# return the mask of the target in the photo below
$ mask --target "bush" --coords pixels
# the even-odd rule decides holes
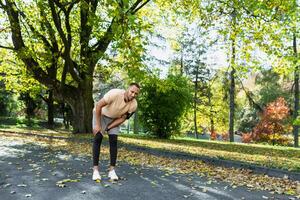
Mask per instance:
[[[229,133],[228,132],[224,132],[223,134],[222,132],[222,140],[225,141],[229,141]]]
[[[13,94],[10,92],[6,90],[5,91],[5,86],[3,82],[1,80],[0,83],[0,116],[8,116],[12,115],[13,108],[14,110],[16,106],[16,103],[13,98]]]
[[[245,133],[250,132],[252,131],[255,126],[256,126],[259,121],[257,117],[257,111],[254,109],[247,108],[242,111],[241,112],[240,116],[237,117],[239,118],[237,122],[238,124],[238,130]]]
[[[211,131],[210,138],[212,140],[216,140],[217,138],[217,134],[214,130],[212,133]]]
[[[156,77],[152,77],[144,83],[140,100],[139,106],[142,114],[141,117],[144,127],[152,133],[160,138],[168,138],[178,132],[180,128],[180,120],[184,113],[190,108],[192,100],[192,95],[189,83],[187,79],[181,76],[177,75],[169,75],[166,79],[162,80]]]
[[[260,121],[256,126],[254,129],[253,134],[253,140],[262,142],[266,142],[274,144],[285,144],[287,143],[287,139],[285,135],[284,136],[285,132],[284,122],[288,116],[289,114],[289,109],[286,102],[284,98],[280,97],[276,101],[269,103],[265,109],[264,110]]]
[[[242,142],[245,143],[251,143],[252,141],[252,137],[253,137],[252,133],[242,133]]]

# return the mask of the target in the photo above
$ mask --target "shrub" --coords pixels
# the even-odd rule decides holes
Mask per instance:
[[[172,135],[179,132],[180,126],[180,120],[184,113],[191,107],[192,97],[191,88],[187,79],[181,76],[170,75],[165,79],[160,79],[156,77],[149,78],[143,86],[142,92],[140,100],[140,109],[142,113],[141,117],[144,127],[152,133],[160,138],[168,138]]]
[[[249,133],[242,133],[242,139],[241,139],[243,143],[251,143],[252,141],[252,136],[253,136],[251,132]]]
[[[229,141],[229,133],[228,132],[224,132],[223,134],[222,132],[222,140],[225,141]]]
[[[217,138],[217,134],[214,130],[212,133],[211,131],[210,138],[212,140],[216,140]]]
[[[257,141],[266,142],[274,144],[285,144],[286,142],[285,135],[284,137],[285,132],[284,123],[285,119],[288,117],[289,113],[289,109],[286,102],[283,97],[279,97],[276,101],[269,103],[265,109],[264,110],[262,114],[260,122],[257,124],[253,131],[253,140]]]

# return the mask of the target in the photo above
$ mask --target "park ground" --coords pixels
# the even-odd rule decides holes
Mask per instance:
[[[1,200],[8,199],[110,199],[292,199],[300,199],[298,173],[293,170],[278,170],[284,173],[275,173],[271,176],[265,173],[259,173],[260,167],[250,169],[218,164],[223,162],[204,162],[200,155],[191,154],[179,144],[183,141],[176,143],[152,139],[136,138],[125,136],[120,136],[117,172],[121,179],[117,182],[110,182],[107,177],[107,171],[109,160],[109,150],[105,139],[101,151],[101,172],[103,180],[98,183],[91,180],[92,168],[91,148],[92,140],[91,135],[72,136],[66,133],[31,131],[10,132],[4,131],[0,132],[0,192]],[[190,147],[194,151],[196,147],[191,143]],[[219,150],[222,154],[227,155],[223,151]],[[207,153],[203,158],[208,158]],[[176,151],[175,146],[180,149]],[[187,147],[187,142],[183,146]],[[296,155],[294,161],[298,159]],[[238,163],[235,159],[233,163]]]

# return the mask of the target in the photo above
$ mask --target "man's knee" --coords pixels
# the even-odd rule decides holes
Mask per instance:
[[[94,136],[94,140],[97,141],[101,141],[103,139],[103,135],[100,133],[98,133]]]

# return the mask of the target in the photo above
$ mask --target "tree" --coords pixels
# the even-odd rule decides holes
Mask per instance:
[[[294,95],[294,109],[292,112],[294,121],[297,119],[299,110],[299,57],[297,49],[297,38],[299,38],[299,32],[296,27],[299,27],[299,2],[295,0],[289,1],[269,1],[266,5],[262,2],[256,4],[252,15],[261,20],[258,27],[253,26],[254,34],[255,38],[258,42],[261,49],[269,54],[272,60],[274,60],[272,68],[282,74],[293,73],[294,79],[293,89]],[[299,135],[298,131],[299,127],[297,123],[294,123],[293,127],[294,141],[294,146],[299,147]]]
[[[5,84],[0,78],[0,116],[10,116],[15,105],[14,105],[15,103],[13,99],[13,94],[5,89]],[[0,77],[2,76],[0,73]]]
[[[6,90],[17,95],[22,95],[25,102],[30,102],[30,97],[33,101],[37,101],[40,97],[47,104],[48,120],[48,126],[53,128],[54,122],[54,105],[53,92],[50,90],[48,90],[37,81],[33,79],[24,66],[24,65],[19,59],[15,59],[11,52],[6,51],[2,51],[2,54],[0,67],[0,71],[3,75],[3,79],[6,87]]]
[[[73,132],[91,132],[92,110],[93,106],[92,91],[93,75],[95,67],[99,60],[105,58],[105,53],[111,43],[113,47],[131,46],[130,42],[135,32],[139,32],[139,27],[133,25],[138,21],[142,21],[137,17],[137,12],[151,0],[122,1],[104,2],[96,0],[90,0],[82,1],[76,0],[63,2],[56,0],[43,1],[43,0],[25,2],[16,0],[0,0],[0,9],[5,12],[8,25],[10,29],[13,46],[0,46],[7,49],[13,50],[18,58],[23,61],[28,71],[37,80],[52,91],[55,98],[66,102],[70,105],[73,113]]]
[[[170,75],[165,79],[160,79],[156,77],[151,77],[144,83],[140,100],[139,108],[142,113],[141,118],[144,127],[152,133],[160,138],[169,138],[171,135],[179,132],[180,124],[180,120],[182,116],[190,107],[190,103],[192,100],[191,89],[189,83],[187,79],[179,75]]]
[[[279,97],[284,97],[290,106],[292,103],[292,98],[290,94],[290,90],[288,88],[290,85],[289,81],[285,81],[283,76],[271,69],[267,69],[265,70],[261,70],[259,74],[258,73],[255,79],[255,83],[258,87],[257,96],[257,103],[263,107],[264,107],[271,102],[273,102]]]
[[[197,116],[198,104],[204,104],[203,97],[208,96],[207,91],[207,84],[209,77],[209,71],[205,63],[206,59],[205,54],[210,45],[210,43],[207,31],[200,26],[202,25],[195,22],[196,28],[188,28],[183,34],[180,43],[181,43],[179,53],[180,51],[180,74],[184,74],[188,76],[194,85],[193,111],[194,115],[193,119],[194,125],[195,137],[198,138],[198,129]]]
[[[219,33],[223,36],[228,50],[228,54],[229,60],[228,64],[229,78],[228,86],[229,102],[229,132],[230,142],[234,142],[234,129],[235,111],[236,107],[235,103],[236,93],[236,77],[243,73],[249,66],[243,66],[244,58],[248,53],[251,49],[244,47],[248,45],[247,44],[244,39],[247,35],[247,31],[250,30],[251,23],[249,19],[247,9],[252,10],[253,2],[247,0],[239,1],[236,0],[232,1],[223,1],[217,0],[207,4],[203,7],[206,12],[211,12],[210,18],[217,22],[215,26]]]
[[[19,99],[23,101],[25,105],[25,112],[27,120],[28,125],[30,126],[32,123],[32,118],[35,117],[35,110],[38,106],[38,104],[37,100],[30,96],[31,95],[27,92],[23,93],[21,93],[19,97]]]
[[[280,98],[276,99],[276,101],[269,103],[266,108],[265,108],[260,121],[256,126],[253,131],[253,139],[256,141],[265,141],[270,142],[274,145],[275,144],[282,144],[287,143],[287,139],[282,135],[285,134],[284,122],[288,116],[289,114],[289,109],[284,98],[280,97]]]

